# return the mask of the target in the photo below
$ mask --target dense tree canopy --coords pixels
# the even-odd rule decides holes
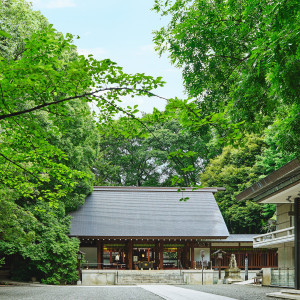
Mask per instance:
[[[207,159],[206,155],[207,151],[205,136],[201,136],[197,133],[184,131],[175,117],[162,123],[154,119],[153,114],[149,114],[140,118],[136,118],[135,121],[124,118],[120,119],[108,124],[103,124],[99,128],[102,132],[99,145],[101,155],[95,166],[96,180],[97,184],[108,184],[142,186],[164,186],[177,185],[187,186],[199,184],[199,175],[203,170]]]
[[[34,12],[25,0],[4,0],[0,4],[0,255],[15,258],[14,278],[28,279],[33,274],[45,282],[57,284],[76,281],[76,255],[79,241],[68,237],[70,221],[67,213],[82,204],[94,185],[177,186],[226,186],[226,192],[218,194],[217,200],[229,229],[233,233],[249,233],[262,231],[267,219],[273,216],[273,206],[260,206],[250,201],[237,203],[234,196],[257,180],[299,155],[299,86],[296,79],[299,74],[299,4],[296,0],[272,2],[267,0],[218,1],[192,0],[155,1],[154,9],[164,16],[169,15],[169,24],[155,33],[154,39],[159,53],[168,52],[172,62],[182,70],[184,83],[189,99],[169,99],[164,113],[154,109],[153,113],[137,117],[138,106],[123,108],[118,107],[123,97],[154,96],[153,89],[164,85],[163,79],[139,74],[126,74],[121,67],[108,59],[98,61],[91,56],[87,58],[77,54],[72,35],[58,33],[39,12]]]
[[[255,1],[251,0],[233,1],[184,0],[164,1],[156,0],[154,8],[159,14],[170,16],[171,20],[168,25],[155,32],[154,40],[160,53],[167,52],[175,65],[181,68],[186,89],[189,95],[196,99],[191,107],[195,113],[195,120],[200,117],[212,116],[214,123],[221,116],[223,122],[239,123],[245,122],[240,128],[259,134],[266,126],[273,124],[276,128],[279,136],[278,145],[283,149],[288,147],[290,151],[297,151],[299,143],[299,87],[297,78],[299,78],[299,2],[295,0],[289,1]]]
[[[7,0],[0,3],[1,22],[0,26],[0,135],[0,189],[1,195],[0,254],[19,256],[19,260],[16,265],[20,269],[23,264],[26,271],[20,273],[28,279],[31,274],[39,274],[39,278],[48,283],[58,283],[71,282],[77,279],[76,266],[76,253],[78,249],[78,240],[68,238],[70,220],[66,213],[82,204],[87,194],[91,192],[94,179],[92,167],[97,156],[99,139],[96,124],[96,116],[99,124],[112,120],[119,111],[118,106],[121,97],[128,95],[138,96],[142,95],[153,96],[151,90],[163,84],[162,80],[141,74],[130,75],[123,72],[121,68],[108,59],[97,62],[91,55],[87,58],[77,55],[76,48],[72,43],[73,36],[68,33],[65,37],[54,29],[41,14],[32,11],[29,4],[23,0]],[[94,104],[99,108],[98,112],[91,112],[88,102]],[[136,108],[128,108],[122,113],[132,113]],[[15,276],[21,276],[14,271]]]

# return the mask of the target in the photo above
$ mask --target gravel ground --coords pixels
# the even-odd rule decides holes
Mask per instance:
[[[257,286],[228,284],[222,285],[182,285],[179,287],[191,289],[204,292],[230,297],[235,299],[244,300],[261,300],[280,299],[278,298],[271,298],[266,296],[266,292],[267,293],[277,292],[283,289],[281,288],[265,287]]]
[[[112,300],[157,300],[162,300],[162,298],[151,293],[139,287],[125,287],[121,286],[103,287],[88,287],[66,286],[40,286],[36,287],[30,286],[0,286],[0,299],[7,300],[11,299],[16,300],[55,300],[57,299],[62,300],[66,299],[79,300],[91,299]]]
[[[50,286],[39,285],[35,286],[0,286],[0,299],[15,300],[63,300],[67,299],[78,300],[92,299],[111,300],[162,300],[162,298],[150,292],[139,287],[131,286],[101,286],[97,287],[93,286],[88,287],[80,286]],[[281,290],[281,288],[275,288],[254,286],[242,285],[208,285],[204,286],[200,285],[180,285],[179,287],[203,292],[213,294],[225,296],[241,300],[262,300],[279,299],[277,298],[270,298],[266,296],[266,293],[276,292]]]

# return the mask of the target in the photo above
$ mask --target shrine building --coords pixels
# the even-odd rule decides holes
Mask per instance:
[[[112,268],[117,264],[120,269],[153,269],[196,268],[196,263],[201,261],[200,253],[204,254],[203,260],[209,265],[210,259],[210,241],[216,240],[220,241],[229,237],[229,233],[214,196],[216,192],[226,190],[222,188],[205,188],[194,190],[190,187],[178,192],[178,188],[162,187],[101,187],[94,187],[92,194],[87,197],[83,206],[71,214],[72,222],[70,236],[80,238],[80,250],[85,253],[87,267],[100,269],[107,268]]]

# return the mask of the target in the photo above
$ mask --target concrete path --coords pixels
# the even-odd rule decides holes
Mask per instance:
[[[195,300],[199,299],[204,300],[235,300],[232,298],[206,293],[204,292],[187,289],[174,286],[166,285],[139,285],[139,287],[163,298],[163,299],[170,300]]]

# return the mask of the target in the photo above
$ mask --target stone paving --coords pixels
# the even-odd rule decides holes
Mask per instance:
[[[214,294],[206,293],[199,291],[198,291],[191,289],[187,289],[180,287],[173,286],[167,285],[149,285],[145,286],[140,286],[140,287],[157,295],[162,297],[162,299],[171,300],[193,300],[197,299],[210,300],[233,300],[235,299],[231,298]]]
[[[269,300],[277,298],[265,297],[266,293],[280,291],[280,288],[275,288],[239,285],[205,285],[207,286],[195,285],[188,286],[186,285],[175,286],[165,285],[151,285],[129,286],[59,286],[34,285],[30,286],[0,286],[0,299],[17,300],[64,300],[70,299],[79,300],[83,299],[120,300],[124,299],[152,300],[164,299],[169,300],[228,300],[232,299],[251,300]]]
[[[274,300],[279,298],[271,298],[266,296],[267,293],[277,292],[282,290],[282,288],[268,287],[264,287],[251,285],[225,284],[219,285],[191,285],[179,286],[184,288],[219,295],[230,297],[240,300]]]

